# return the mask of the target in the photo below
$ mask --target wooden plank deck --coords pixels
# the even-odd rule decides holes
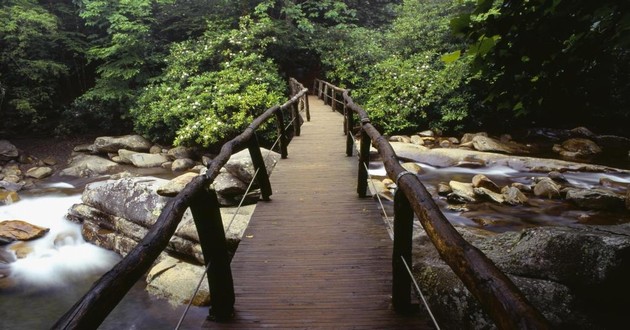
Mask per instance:
[[[270,178],[273,191],[270,202],[259,202],[241,243],[232,262],[236,299],[234,320],[227,323],[206,323],[207,327],[229,329],[241,328],[340,329],[416,329],[431,328],[426,316],[399,316],[391,308],[391,259],[392,243],[376,205],[370,198],[360,199],[356,193],[357,158],[345,156],[345,138],[342,131],[343,117],[315,97],[310,95],[312,120],[302,126],[302,136],[294,138],[289,147],[289,158],[279,162]]]

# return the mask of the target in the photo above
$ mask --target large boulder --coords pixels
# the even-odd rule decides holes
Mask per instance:
[[[54,170],[52,168],[48,167],[33,167],[26,172],[26,176],[29,177],[36,179],[42,179],[47,177],[53,174]]]
[[[97,137],[94,142],[93,146],[95,151],[99,153],[117,153],[119,149],[124,149],[141,152],[148,152],[152,145],[152,143],[147,140],[139,135],[128,135],[124,136],[115,136],[117,137],[109,136]]]
[[[463,237],[482,251],[503,271],[507,274],[531,302],[550,322],[554,328],[574,328],[578,329],[601,328],[621,322],[625,319],[625,307],[630,301],[627,293],[630,289],[627,279],[630,274],[630,225],[595,227],[580,226],[574,228],[556,227],[540,227],[490,236],[480,234],[472,229],[458,228]],[[422,230],[414,241],[414,274],[420,284],[439,323],[446,328],[479,329],[493,328],[492,321],[481,309],[478,303],[451,270],[439,257]]]
[[[191,303],[195,306],[206,306],[210,304],[210,295],[208,281],[202,281],[199,291],[195,292],[199,280],[204,274],[205,270],[205,266],[191,264],[171,257],[166,257],[150,270],[146,278],[148,292],[154,295],[163,297],[167,299],[172,303],[176,305],[184,305],[189,303],[194,293],[194,297]]]
[[[599,154],[603,151],[596,143],[591,140],[582,138],[575,138],[564,141],[561,145],[554,145],[552,150],[558,153],[562,156],[568,158],[581,158],[588,157]]]
[[[509,154],[520,153],[528,153],[529,151],[527,147],[512,141],[508,141],[504,142],[485,136],[481,135],[473,136],[472,143],[473,147],[478,151],[487,152],[496,152]]]
[[[248,184],[254,178],[255,170],[248,148],[232,155],[224,167],[231,174],[241,181]],[[278,153],[268,150],[264,148],[260,148],[261,153],[264,160],[267,173],[270,175],[275,165],[281,157]]]
[[[5,140],[0,140],[0,161],[6,161],[17,158],[19,156],[19,152],[16,146],[10,143],[9,141]]]
[[[428,148],[420,145],[410,143],[396,142],[390,142],[390,143],[399,159],[409,161],[418,162],[422,162],[422,158],[423,152],[429,150]]]
[[[622,209],[624,205],[625,198],[622,196],[610,191],[601,189],[568,189],[566,193],[566,199],[572,202],[581,208],[596,210],[601,210]]]
[[[196,164],[195,163],[192,159],[186,158],[180,158],[174,160],[171,165],[171,169],[173,172],[177,172],[189,170],[193,168]]]
[[[68,167],[61,171],[60,176],[89,177],[112,173],[120,169],[119,164],[101,157],[93,155],[86,155],[80,154],[70,159]]]
[[[540,179],[538,183],[534,187],[533,189],[535,196],[550,199],[556,199],[561,197],[560,191],[561,187],[550,178],[545,177]]]
[[[130,159],[134,166],[141,168],[147,168],[160,167],[164,163],[170,160],[165,156],[160,154],[140,153],[136,153],[129,156],[129,160]]]
[[[179,159],[187,159],[185,158],[191,159],[195,158],[195,153],[193,149],[182,146],[178,146],[168,150],[167,155],[170,159],[174,160]]]
[[[176,196],[180,191],[198,175],[197,173],[187,172],[163,184],[158,187],[157,192],[160,196],[172,197]]]
[[[19,220],[8,220],[0,222],[0,238],[5,241],[14,241],[18,240],[22,241],[31,240],[44,236],[49,230],[49,228],[44,228],[39,226],[33,225],[27,222]]]

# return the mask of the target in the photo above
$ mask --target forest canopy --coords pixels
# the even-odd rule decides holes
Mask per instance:
[[[378,127],[388,134],[431,128],[444,132],[468,129],[503,130],[532,126],[574,127],[580,125],[624,135],[630,106],[630,5],[616,1],[556,0],[503,1],[479,0],[402,0],[398,1],[272,0],[256,1],[198,0],[62,0],[58,1],[2,0],[0,12],[0,134],[31,132],[60,135],[90,132],[126,133],[133,130],[161,143],[212,145],[221,142],[247,125],[250,120],[270,106],[283,102],[287,95],[287,78],[292,75],[308,86],[316,76],[351,89],[353,97],[369,111]]]

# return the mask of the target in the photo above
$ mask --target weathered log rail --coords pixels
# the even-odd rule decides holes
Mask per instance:
[[[178,195],[168,202],[155,223],[141,242],[124,258],[108,272],[102,276],[76,304],[53,325],[52,329],[94,329],[98,327],[132,287],[149,269],[166,246],[173,235],[186,209],[190,207],[195,221],[206,266],[211,265],[208,269],[208,280],[212,299],[210,312],[210,316],[218,320],[228,319],[233,315],[234,297],[234,290],[224,230],[216,194],[209,187],[233,153],[247,147],[250,152],[254,166],[258,172],[256,179],[261,189],[262,198],[268,200],[272,192],[267,173],[256,135],[256,130],[264,123],[272,118],[276,118],[282,158],[287,158],[287,145],[289,140],[285,131],[285,113],[289,113],[292,119],[293,132],[295,136],[300,136],[300,120],[298,120],[300,105],[304,107],[308,121],[310,117],[307,90],[292,77],[289,82],[292,98],[282,105],[270,108],[257,118],[238,136],[224,144],[218,156],[212,160],[205,175],[196,176]]]
[[[492,261],[479,250],[464,240],[442,213],[417,175],[412,175],[401,166],[391,145],[370,122],[367,112],[353,102],[348,90],[340,88],[322,80],[315,80],[313,93],[346,116],[344,131],[348,137],[347,154],[351,157],[354,140],[354,113],[358,116],[360,124],[360,134],[358,192],[359,196],[365,196],[367,188],[367,164],[369,157],[370,144],[376,147],[383,161],[388,177],[396,182],[398,189],[395,195],[394,205],[395,213],[394,223],[393,282],[393,306],[401,312],[409,309],[411,287],[405,264],[411,265],[413,218],[415,214],[442,258],[462,281],[488,314],[492,317],[498,327],[502,329],[548,329],[549,324],[539,311],[530,304],[522,293],[504,273],[500,271]]]

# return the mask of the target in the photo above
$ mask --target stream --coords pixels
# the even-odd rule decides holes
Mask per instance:
[[[59,178],[52,178],[39,184],[38,188],[20,193],[21,201],[0,207],[0,220],[20,219],[38,225],[50,228],[50,232],[43,238],[22,244],[25,249],[33,251],[26,257],[9,264],[0,263],[0,329],[47,329],[79,299],[87,292],[92,284],[120,260],[119,255],[85,242],[82,237],[80,225],[65,220],[66,211],[74,204],[79,203],[83,189],[90,180],[79,179],[69,182],[55,182]],[[547,200],[531,198],[527,205],[515,206],[487,203],[467,204],[465,210],[450,210],[445,198],[437,196],[436,187],[439,182],[454,180],[468,183],[475,174],[484,174],[501,187],[516,182],[531,184],[533,176],[542,176],[547,174],[522,173],[508,167],[468,168],[455,167],[437,168],[424,164],[420,164],[424,170],[421,179],[449,220],[455,225],[478,227],[491,232],[513,231],[532,226],[569,225],[577,223],[600,224],[606,225],[630,222],[630,212],[580,210],[563,200]],[[168,301],[149,295],[145,290],[145,284],[142,278],[105,321],[99,329],[174,329],[186,306],[173,306]],[[569,172],[564,174],[570,185],[589,189],[598,186],[601,178],[607,178],[620,183],[630,183],[630,174],[574,173]],[[208,307],[192,307],[181,328],[200,328],[208,312]],[[385,172],[381,164],[375,162],[370,165],[370,174],[375,177],[384,177]],[[2,286],[2,273],[9,275],[14,284],[7,286]],[[393,207],[391,202],[385,202],[385,209],[391,216]],[[7,253],[8,246],[1,246],[0,258]],[[160,172],[141,174],[161,176]]]
[[[121,258],[115,253],[86,242],[82,238],[80,225],[66,220],[65,215],[72,205],[80,202],[82,190],[88,180],[76,180],[72,182],[55,182],[43,184],[37,189],[20,193],[21,201],[0,207],[0,220],[19,219],[33,224],[50,228],[50,232],[42,238],[21,244],[24,249],[31,251],[26,258],[19,259],[7,265],[0,262],[0,329],[47,329],[86,293],[94,282],[115,265]],[[151,296],[145,290],[144,279],[140,279],[105,321],[98,329],[174,329],[186,306],[173,306],[168,301]],[[181,328],[199,328],[208,313],[208,308],[192,307]],[[8,272],[13,283],[7,286],[2,285],[2,274]],[[0,253],[6,253],[8,246],[2,246]]]

